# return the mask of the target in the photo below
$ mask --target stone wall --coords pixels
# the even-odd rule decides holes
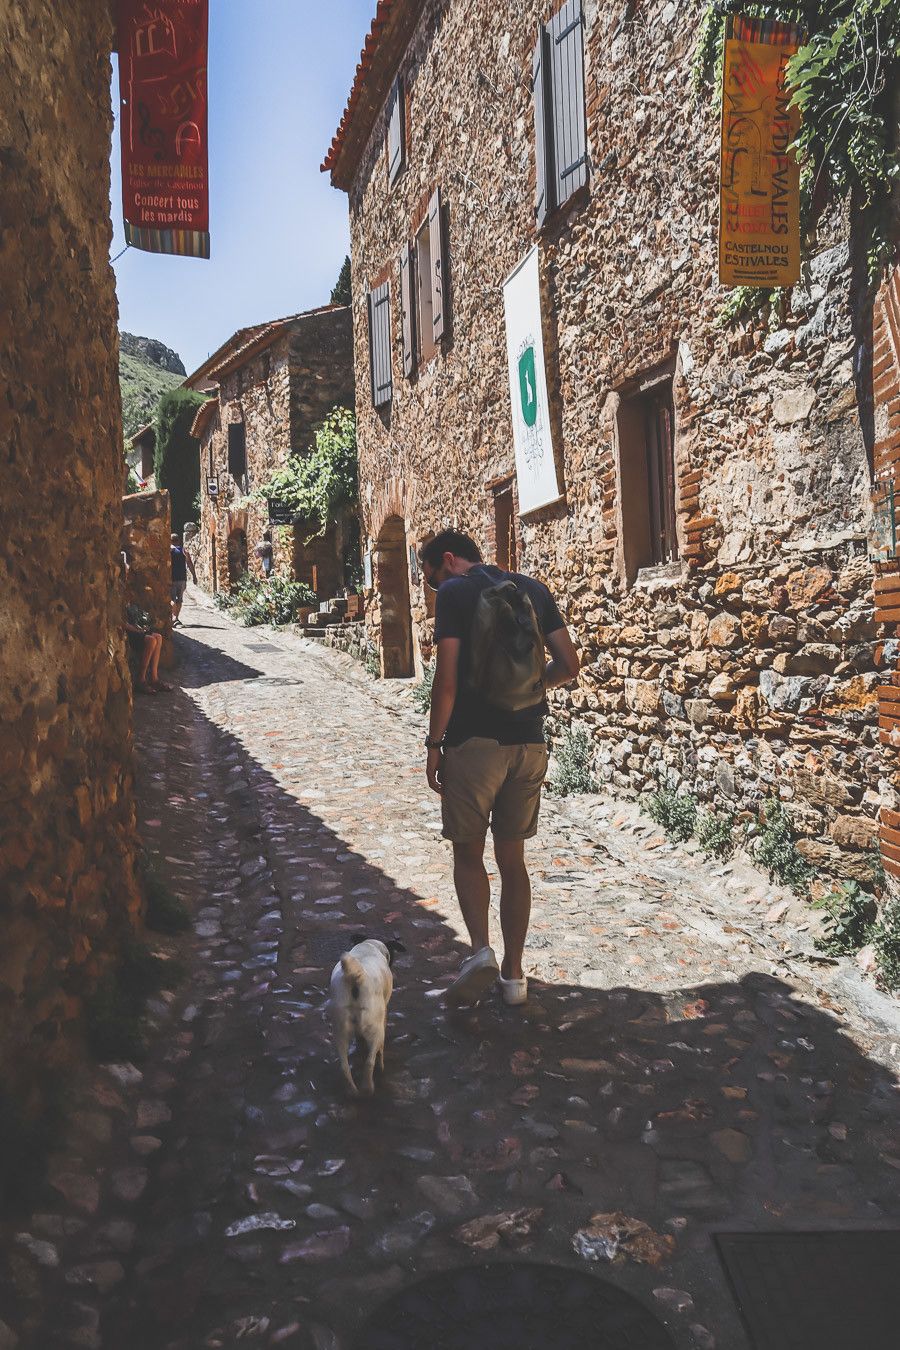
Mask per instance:
[[[171,588],[171,522],[169,492],[160,491],[127,495],[122,502],[124,520],[122,544],[129,557],[129,567],[126,583],[126,603],[136,603],[149,613],[155,630],[162,633],[164,639],[161,665],[169,667],[173,662]]]
[[[411,625],[417,668],[430,649],[431,617],[423,587],[412,584],[409,608],[379,584],[379,558],[400,556],[447,524],[467,528],[493,557],[496,486],[514,475],[502,298],[502,281],[538,240],[551,414],[564,502],[517,521],[518,566],[548,581],[562,603],[585,661],[577,688],[553,693],[553,731],[579,719],[594,730],[602,778],[627,795],[660,781],[738,809],[779,788],[791,801],[809,856],[835,872],[861,873],[879,805],[897,806],[879,761],[876,687],[887,650],[878,645],[866,535],[870,519],[870,469],[857,405],[858,335],[865,332],[847,221],[837,216],[821,222],[808,264],[784,311],[730,327],[718,318],[727,293],[715,283],[719,118],[710,98],[695,105],[689,81],[700,4],[652,0],[635,12],[584,2],[590,186],[535,232],[531,61],[537,26],[551,7],[528,0],[513,12],[479,0],[429,0],[399,67],[405,79],[408,167],[389,190],[384,159],[384,114],[373,125],[350,195],[354,334],[365,546],[375,558],[375,586],[367,610],[370,632],[387,652]],[[622,401],[660,369],[671,373],[674,406],[678,561],[633,573],[620,478],[626,448]],[[436,355],[407,380],[402,365],[398,259],[439,185],[444,206],[451,332]],[[366,289],[390,279],[394,393],[389,409],[371,407]]]
[[[68,1033],[107,956],[139,907],[133,867],[135,841],[131,759],[130,688],[123,635],[120,546],[123,438],[117,377],[117,311],[110,254],[109,163],[112,116],[110,98],[112,28],[108,0],[85,0],[62,14],[51,0],[21,0],[0,15],[0,311],[13,338],[0,344],[0,443],[3,447],[0,535],[3,581],[0,591],[0,795],[0,1085],[32,1105],[39,1071],[64,1062],[71,1049]]]
[[[266,505],[250,495],[294,454],[312,446],[315,428],[336,405],[354,407],[354,387],[349,309],[338,307],[304,315],[284,326],[279,338],[261,350],[249,348],[245,358],[231,357],[220,375],[211,370],[210,378],[220,378],[216,408],[205,416],[200,445],[201,485],[201,520],[193,554],[200,584],[210,592],[232,585],[244,560],[252,574],[262,575],[261,563],[254,553],[269,525]],[[323,596],[340,584],[341,531],[306,545],[308,530],[300,526],[272,528],[275,574],[310,582],[315,564]],[[244,484],[235,483],[228,471],[228,424],[243,421],[246,429],[247,476]],[[208,495],[207,475],[217,475],[220,490],[215,500]]]

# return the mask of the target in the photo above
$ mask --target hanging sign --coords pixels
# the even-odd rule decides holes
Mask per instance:
[[[542,334],[537,246],[534,246],[504,283],[504,301],[509,378],[514,444],[518,484],[519,511],[522,515],[559,500],[561,496],[552,444]]]
[[[729,17],[724,52],[721,143],[719,251],[719,281],[726,286],[788,287],[800,279],[799,168],[794,154],[787,152],[799,129],[799,109],[790,107],[791,92],[786,83],[786,66],[800,45],[801,34],[793,25],[736,16]]]
[[[210,257],[207,121],[207,54],[208,0],[118,0],[118,36],[123,205],[126,243],[146,251],[206,258]]]

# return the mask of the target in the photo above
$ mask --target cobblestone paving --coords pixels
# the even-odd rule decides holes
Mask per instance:
[[[668,1329],[675,1346],[748,1350],[709,1237],[716,1230],[896,1227],[900,1186],[896,1033],[839,973],[809,963],[785,924],[789,904],[737,869],[716,869],[666,844],[630,810],[599,801],[548,803],[531,855],[535,892],[528,1006],[509,1010],[490,998],[474,1012],[449,1013],[439,997],[464,952],[436,801],[423,782],[420,721],[405,689],[372,682],[347,659],[297,639],[239,629],[209,607],[188,602],[178,640],[182,692],[138,704],[139,780],[143,836],[196,916],[195,933],[176,944],[189,976],[150,1004],[149,1056],[138,1065],[103,1065],[75,1091],[68,1143],[54,1159],[37,1213],[2,1232],[9,1297],[0,1316],[0,1346],[164,1350],[251,1345],[343,1350],[366,1344],[358,1330],[375,1305],[416,1278],[450,1266],[520,1258],[586,1270],[637,1296]],[[399,935],[408,950],[396,963],[384,1076],[372,1101],[344,1098],[321,1012],[329,970],[354,932]]]

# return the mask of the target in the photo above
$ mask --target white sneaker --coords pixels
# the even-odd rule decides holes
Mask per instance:
[[[499,976],[499,967],[493,950],[487,945],[462,962],[459,974],[445,992],[445,1000],[453,1005],[471,1004],[477,1002],[496,981]]]
[[[511,1006],[521,1005],[527,1003],[528,989],[527,978],[511,979],[506,979],[500,975],[499,981],[503,1002]]]

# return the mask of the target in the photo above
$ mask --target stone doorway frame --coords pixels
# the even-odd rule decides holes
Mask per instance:
[[[381,644],[380,649],[382,678],[408,678],[413,676],[415,669],[406,521],[394,512],[383,521],[374,548],[374,586],[378,599],[381,615]]]

